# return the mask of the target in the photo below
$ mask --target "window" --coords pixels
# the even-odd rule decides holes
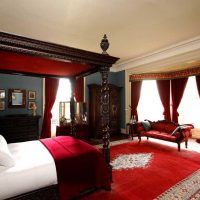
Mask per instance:
[[[56,133],[56,126],[59,125],[59,102],[64,101],[70,101],[71,95],[71,85],[69,80],[67,79],[60,79],[56,98],[54,105],[51,111],[52,115],[51,126],[52,135],[53,137]]]
[[[138,116],[139,120],[141,120],[148,119],[153,121],[165,119],[163,113],[164,109],[161,102],[157,88],[156,81],[154,80],[144,80],[142,83],[140,99],[139,101],[137,111],[138,109]],[[196,83],[195,76],[193,76],[188,78],[188,81],[180,104],[178,110],[179,114],[178,121],[179,119],[179,124],[193,124],[196,129],[197,127],[200,132],[200,112],[196,112],[200,109],[200,99],[197,88]]]
[[[196,84],[195,76],[193,76],[188,78],[188,81],[184,92],[183,97],[180,104],[178,109],[179,115],[179,124],[191,123],[193,124],[195,128],[200,128],[200,112],[198,112],[200,109],[200,100]]]
[[[144,80],[142,83],[140,99],[138,105],[137,109],[138,113],[138,118],[140,121],[143,120],[147,119],[150,120],[155,121],[164,119],[164,115],[162,114],[164,110],[158,92],[156,82],[155,80]]]

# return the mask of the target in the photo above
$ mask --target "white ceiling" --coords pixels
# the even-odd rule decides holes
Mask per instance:
[[[194,60],[200,60],[200,0],[56,0],[0,0],[0,31],[11,33],[32,38],[74,47],[96,52],[101,53],[99,45],[104,33],[106,33],[110,42],[109,54],[121,58],[115,68],[117,70],[128,69],[134,71],[135,68],[137,72],[140,67],[143,71],[145,66],[157,66],[152,70],[157,71],[168,70],[170,66],[180,65],[185,63]],[[181,51],[179,50],[187,44],[187,51]],[[179,61],[170,63],[170,59],[175,60],[178,55]],[[154,60],[150,59],[147,63],[147,57],[154,55]],[[189,59],[185,59],[186,53],[190,53]],[[195,52],[195,58],[191,57],[191,52]],[[163,56],[159,57],[160,51]],[[164,55],[167,50],[167,55]]]

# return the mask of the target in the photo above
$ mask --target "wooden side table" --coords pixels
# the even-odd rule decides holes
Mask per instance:
[[[90,136],[90,134],[89,125],[87,124],[76,124],[75,126],[76,128],[77,138],[88,140],[89,140]],[[62,126],[57,126],[56,129],[56,136],[65,135],[70,136],[71,134],[71,125],[60,125]]]
[[[139,137],[137,138],[140,139],[140,135],[138,134],[137,127],[137,122],[133,122],[135,123],[127,123],[126,126],[126,133],[130,135],[132,137],[132,141],[134,136],[135,136]]]

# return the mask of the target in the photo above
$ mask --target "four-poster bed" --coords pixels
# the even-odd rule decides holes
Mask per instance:
[[[55,78],[65,77],[70,79],[72,87],[72,93],[73,95],[74,87],[74,83],[76,79],[100,71],[102,78],[101,101],[101,120],[102,130],[103,146],[102,153],[110,172],[112,176],[112,168],[110,164],[109,132],[109,99],[108,76],[109,69],[118,59],[118,58],[107,55],[106,51],[109,45],[106,35],[101,43],[103,53],[101,54],[64,46],[50,43],[27,38],[6,33],[0,32],[0,73],[14,74],[32,76]],[[50,195],[52,200],[54,197],[55,187],[42,188],[38,191],[29,193],[29,194],[18,197],[16,199],[35,199],[33,198],[45,199],[46,197],[44,194]],[[72,135],[76,136],[75,126],[74,99],[72,94],[70,109],[71,113],[71,131]]]

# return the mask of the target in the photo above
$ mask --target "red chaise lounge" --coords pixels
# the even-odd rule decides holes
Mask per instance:
[[[178,144],[178,151],[180,151],[180,144],[183,142],[185,142],[185,146],[187,149],[188,140],[191,136],[191,129],[194,128],[193,125],[190,124],[180,125],[176,123],[163,120],[154,122],[148,121],[150,120],[145,120],[145,121],[137,123],[137,130],[139,139],[141,142],[141,137],[146,136],[148,140],[149,137],[163,140],[173,142]]]

